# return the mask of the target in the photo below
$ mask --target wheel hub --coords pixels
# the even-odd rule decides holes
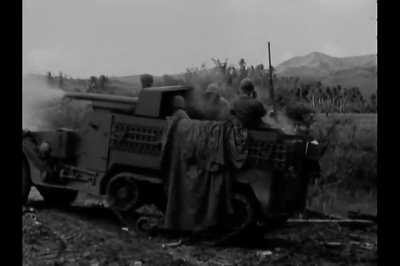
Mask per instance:
[[[128,199],[129,197],[129,193],[127,188],[125,187],[123,187],[119,189],[118,190],[116,194],[117,198],[120,199]]]
[[[107,188],[107,194],[111,203],[111,206],[115,209],[121,211],[127,211],[133,209],[137,204],[139,200],[139,188],[137,182],[131,177],[122,175],[118,175],[112,179]]]
[[[233,202],[234,214],[231,220],[231,222],[230,227],[234,230],[239,230],[243,229],[249,225],[253,222],[253,212],[251,204],[244,196],[237,194],[234,197]]]

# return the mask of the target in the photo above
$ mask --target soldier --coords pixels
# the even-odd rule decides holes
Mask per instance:
[[[173,107],[174,111],[172,115],[175,119],[190,119],[190,118],[186,112],[185,110],[186,106],[185,100],[182,96],[178,95],[175,95],[173,99]]]
[[[148,87],[152,87],[154,80],[152,75],[148,74],[144,74],[140,76],[140,78],[141,84],[143,89]]]
[[[249,128],[253,128],[267,125],[261,120],[267,113],[262,103],[256,99],[256,94],[254,86],[250,79],[246,78],[241,81],[240,85],[239,94],[237,98],[233,101],[231,110],[231,114],[239,120],[243,126]]]
[[[216,84],[213,83],[209,85],[205,91],[204,98],[205,107],[204,105],[205,112],[207,113],[207,119],[216,120],[223,120],[228,118],[231,107],[229,102],[221,95],[220,90]]]

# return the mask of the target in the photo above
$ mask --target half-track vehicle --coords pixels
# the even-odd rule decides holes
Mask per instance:
[[[23,130],[22,179],[22,197],[25,204],[32,185],[37,188],[45,200],[51,203],[66,204],[73,203],[79,191],[113,200],[113,208],[123,212],[131,211],[149,203],[154,204],[162,209],[165,205],[166,197],[163,187],[165,175],[162,168],[162,162],[167,140],[167,119],[173,112],[172,100],[174,96],[179,95],[189,98],[192,88],[184,86],[170,86],[168,87],[154,87],[143,89],[138,97],[134,97],[87,93],[67,93],[66,97],[73,99],[91,101],[93,110],[88,112],[81,127],[75,130],[63,128],[53,131],[35,131]],[[248,157],[244,168],[233,173],[234,185],[233,207],[237,216],[237,226],[244,227],[256,222],[267,225],[285,222],[288,217],[304,209],[309,180],[319,174],[319,147],[316,141],[302,136],[288,135],[278,129],[268,128],[248,130]]]

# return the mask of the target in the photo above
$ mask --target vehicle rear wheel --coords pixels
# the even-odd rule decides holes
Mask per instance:
[[[234,194],[232,202],[234,213],[229,226],[231,231],[241,231],[249,229],[253,227],[256,223],[257,213],[256,204],[254,199],[250,193],[238,192]]]
[[[32,185],[29,173],[28,165],[26,161],[23,158],[22,165],[22,203],[25,204],[26,204],[30,192],[31,186]]]
[[[68,205],[72,203],[77,198],[78,192],[79,191],[69,189],[51,188],[38,186],[37,188],[44,199],[47,202],[51,204],[60,205]]]

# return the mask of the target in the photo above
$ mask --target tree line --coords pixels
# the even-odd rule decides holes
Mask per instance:
[[[57,88],[66,90],[75,88],[69,88],[72,86],[79,87],[87,92],[100,92],[105,89],[109,82],[109,78],[105,75],[101,75],[98,77],[92,76],[88,79],[74,79],[66,75],[61,72],[57,75],[52,74],[51,72],[47,72],[47,84],[51,87]]]
[[[318,81],[302,80],[298,77],[278,77],[272,67],[272,73],[275,95],[274,101],[278,106],[283,107],[295,103],[301,103],[308,106],[317,112],[326,113],[348,113],[353,112],[364,113],[377,112],[377,95],[374,93],[368,96],[364,96],[358,87],[353,87],[347,88],[340,85],[332,86],[327,86]],[[215,67],[207,68],[203,65],[199,68],[192,68],[187,70],[184,76],[184,82],[204,89],[209,84],[214,82],[218,83],[225,97],[230,98],[238,89],[241,80],[247,77],[252,80],[259,93],[259,97],[266,102],[270,103],[268,92],[270,87],[269,78],[269,70],[264,68],[263,64],[248,66],[244,59],[240,59],[237,65],[229,65],[227,60],[212,59]]]
[[[279,107],[284,107],[293,104],[303,104],[311,108],[316,112],[325,113],[372,113],[377,111],[377,94],[374,93],[368,96],[363,95],[358,87],[353,87],[347,88],[340,85],[332,86],[327,86],[318,81],[303,80],[298,77],[281,77],[276,75],[272,67],[272,75],[275,94],[274,103]],[[163,75],[154,82],[154,86],[184,85],[182,84],[190,85],[203,90],[211,83],[215,83],[220,87],[222,95],[228,99],[232,99],[236,94],[239,88],[240,81],[244,78],[250,78],[253,82],[258,92],[260,99],[267,104],[271,104],[271,100],[268,94],[270,85],[269,80],[269,69],[266,69],[263,64],[254,65],[248,65],[245,59],[240,59],[237,65],[228,64],[228,60],[220,61],[222,60],[212,57],[213,67],[207,68],[204,64],[199,67],[186,69],[186,72],[182,76]],[[103,74],[98,77],[92,76],[86,80],[84,85],[86,92],[100,92],[104,90],[109,82],[109,78]],[[53,76],[49,71],[47,77],[49,83],[64,90],[66,82],[69,78],[64,75],[60,72],[58,76]]]

